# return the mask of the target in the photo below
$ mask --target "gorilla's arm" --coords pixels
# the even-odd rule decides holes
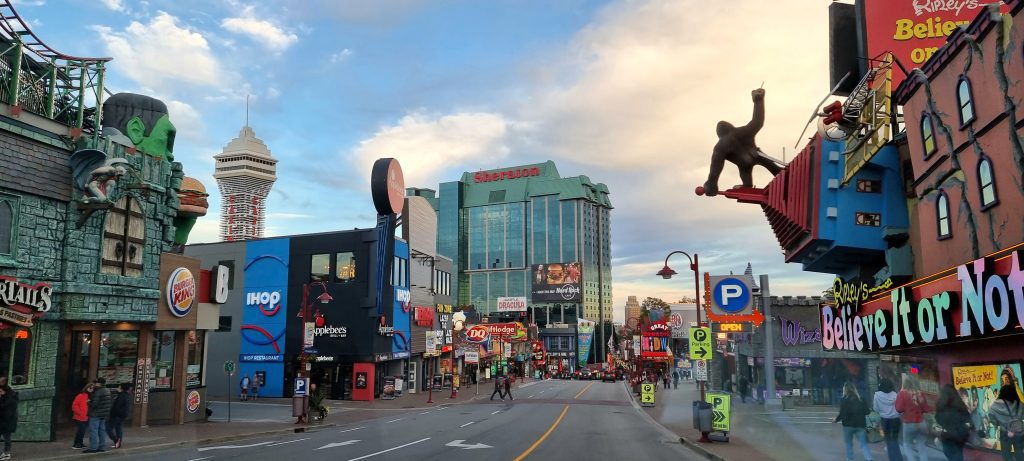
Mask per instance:
[[[725,155],[716,148],[712,155],[712,159],[708,178],[704,186],[706,196],[713,196],[717,195],[718,189],[718,181],[724,166],[725,159]]]
[[[736,136],[741,139],[750,139],[752,148],[754,136],[763,128],[765,113],[764,90],[754,90],[752,97],[754,104],[752,119],[748,124],[736,129]]]

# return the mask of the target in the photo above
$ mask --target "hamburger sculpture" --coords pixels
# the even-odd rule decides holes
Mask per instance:
[[[209,205],[207,200],[208,194],[203,184],[197,179],[189,177],[183,177],[178,194],[180,205],[178,213],[174,221],[176,227],[175,242],[176,245],[182,245],[186,244],[190,232],[199,217],[207,215]]]

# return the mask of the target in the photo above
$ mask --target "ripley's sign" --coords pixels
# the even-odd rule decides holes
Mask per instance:
[[[940,278],[899,287],[889,292],[887,296],[869,300],[865,285],[846,284],[837,279],[835,289],[837,306],[821,306],[821,338],[823,349],[831,350],[881,351],[924,346],[976,339],[988,336],[1018,333],[1024,324],[1024,272],[1021,268],[1018,251],[998,260],[983,258],[958,266],[955,272]]]

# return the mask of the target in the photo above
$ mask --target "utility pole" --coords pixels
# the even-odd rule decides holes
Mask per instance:
[[[762,309],[764,317],[764,363],[765,387],[767,394],[765,401],[767,405],[781,405],[781,400],[776,397],[775,377],[774,366],[774,346],[773,342],[774,334],[773,330],[774,323],[771,313],[771,300],[768,275],[760,275],[760,284]]]

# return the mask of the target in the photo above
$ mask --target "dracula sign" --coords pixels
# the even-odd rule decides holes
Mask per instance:
[[[999,259],[983,258],[961,265],[954,270],[898,287],[871,299],[872,290],[863,284],[852,284],[835,279],[836,306],[821,306],[821,339],[824,350],[882,351],[941,344],[1020,332],[1024,319],[1024,272],[1021,268],[1018,252]]]

